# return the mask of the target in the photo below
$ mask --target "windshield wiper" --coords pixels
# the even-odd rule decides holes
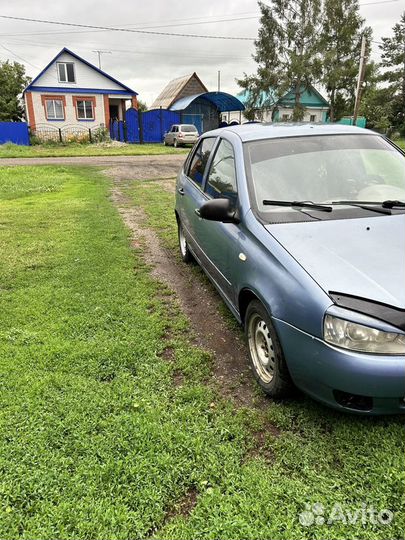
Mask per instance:
[[[382,203],[382,207],[384,208],[388,208],[390,209],[398,207],[405,207],[405,202],[397,200],[387,200]]]
[[[310,201],[290,201],[268,200],[263,200],[263,205],[268,206],[276,206],[295,207],[312,208],[310,209],[326,212],[332,212],[333,208],[332,207],[314,203]]]
[[[391,215],[391,213],[388,207],[381,208],[373,206],[370,206],[367,204],[364,204],[360,201],[334,201],[330,204],[335,205],[346,205],[360,208],[366,210],[370,211],[374,211],[374,212],[387,215]],[[377,203],[371,202],[369,204],[374,205],[381,205],[381,203]]]

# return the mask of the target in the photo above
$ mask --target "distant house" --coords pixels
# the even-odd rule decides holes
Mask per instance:
[[[277,121],[291,121],[294,107],[295,95],[293,89],[280,98],[277,97],[274,91],[270,89],[268,92],[262,92],[258,100],[255,110],[255,120],[268,122]],[[304,114],[303,121],[308,122],[323,122],[327,120],[327,114],[329,110],[329,102],[311,85],[308,89],[302,88],[301,99],[301,103],[304,108]],[[239,113],[235,112],[228,116],[223,117],[224,122],[234,121],[239,119]],[[238,98],[247,106],[249,95],[246,91],[238,94]]]
[[[68,49],[64,47],[27,87],[24,91],[24,98],[28,123],[34,132],[40,127],[52,126],[57,127],[77,126],[89,128],[94,127],[109,127],[111,118],[123,119],[128,103],[137,109],[137,93],[133,90],[120,82]]]
[[[168,83],[152,104],[149,110],[160,109],[160,108],[179,113],[182,123],[194,124],[200,133],[216,128],[220,125],[222,113],[229,111],[243,111],[245,107],[241,101],[235,97],[225,92],[210,92],[195,72],[193,74],[177,78]]]

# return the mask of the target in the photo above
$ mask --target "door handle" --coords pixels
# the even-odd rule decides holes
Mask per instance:
[[[200,209],[198,208],[195,209],[195,213],[198,217],[202,218],[201,217]]]
[[[181,187],[179,188],[178,189],[178,193],[183,196],[184,196],[185,193],[183,188]]]

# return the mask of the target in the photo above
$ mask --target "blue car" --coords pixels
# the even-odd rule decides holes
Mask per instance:
[[[366,414],[405,413],[405,154],[383,136],[357,127],[338,125],[308,125],[258,124],[229,127],[205,133],[192,150],[178,176],[176,190],[176,216],[181,257],[186,263],[194,259],[202,267],[236,318],[245,328],[252,371],[261,388],[274,399],[289,395],[294,385],[321,402],[338,409]]]

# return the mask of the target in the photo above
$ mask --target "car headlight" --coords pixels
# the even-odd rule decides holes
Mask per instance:
[[[405,335],[393,332],[387,332],[343,319],[327,314],[324,320],[324,337],[325,341],[333,345],[347,349],[357,351],[368,353],[399,355],[405,355]]]

